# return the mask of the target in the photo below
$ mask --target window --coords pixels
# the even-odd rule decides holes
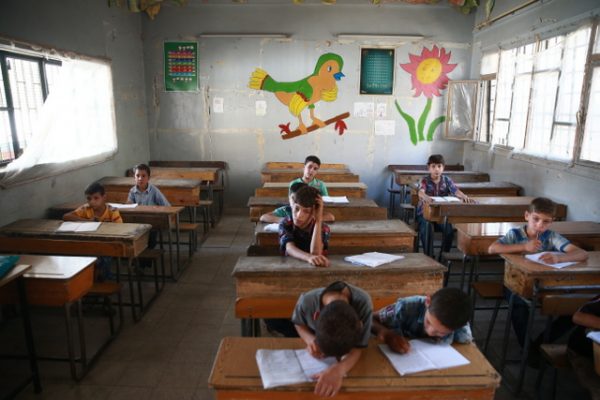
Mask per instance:
[[[489,100],[479,102],[478,123],[480,127],[476,140],[509,147],[516,151],[539,157],[566,162],[600,162],[600,155],[591,149],[600,147],[600,109],[596,105],[600,103],[600,33],[595,22],[581,27],[570,33],[541,40],[515,48],[484,54],[481,61],[480,81],[486,88]],[[593,49],[592,54],[588,54],[589,48]],[[589,85],[589,94],[585,91]]]
[[[61,65],[61,61],[22,55],[0,51],[0,65],[2,72],[0,76],[0,165],[5,164],[17,158],[27,146],[33,134],[32,127],[37,117],[37,113],[47,97],[50,90],[50,84],[56,76]]]

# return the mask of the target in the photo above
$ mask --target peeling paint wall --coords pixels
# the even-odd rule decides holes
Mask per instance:
[[[379,6],[364,4],[325,6],[319,4],[298,6],[290,4],[207,4],[191,1],[187,7],[164,6],[155,22],[144,19],[143,27],[150,148],[150,158],[161,160],[226,160],[230,165],[227,203],[244,206],[247,199],[260,184],[260,171],[266,161],[302,161],[307,154],[318,154],[324,162],[345,162],[369,187],[368,196],[383,204],[387,201],[385,189],[389,183],[388,164],[422,164],[433,151],[443,153],[451,164],[463,159],[463,143],[440,140],[442,129],[438,128],[435,141],[412,146],[406,125],[394,107],[395,98],[411,115],[419,116],[425,105],[425,97],[413,98],[409,75],[398,64],[408,62],[408,53],[420,54],[422,47],[437,44],[453,52],[450,62],[460,64],[450,75],[451,80],[469,77],[472,16],[465,17],[445,4],[426,6],[395,4]],[[280,138],[278,124],[291,122],[291,128],[298,123],[273,94],[246,88],[250,74],[257,67],[264,69],[277,81],[296,81],[311,74],[318,57],[325,52],[339,53],[344,59],[344,77],[338,84],[338,99],[332,103],[318,102],[314,113],[323,120],[353,109],[354,102],[387,103],[387,118],[396,120],[396,134],[392,136],[375,136],[373,118],[357,118],[352,116],[346,120],[349,130],[339,137],[332,125],[304,136],[285,141]],[[340,42],[335,35],[340,33],[424,35],[426,39],[417,43],[392,44],[396,49],[394,96],[359,96],[360,46],[370,44],[350,41]],[[166,40],[198,40],[200,89],[194,93],[164,93],[162,44]],[[258,33],[283,33],[291,35],[291,39],[253,38],[201,38],[201,33]],[[445,97],[434,99],[430,120],[445,112]],[[267,115],[256,116],[255,103],[258,99],[267,102]],[[214,113],[212,105],[215,97],[224,98],[224,113]],[[309,121],[307,110],[302,119]]]
[[[598,181],[598,171],[590,168],[574,168],[555,166],[548,164],[536,164],[512,157],[508,154],[498,154],[466,143],[464,147],[464,163],[466,167],[489,172],[492,180],[503,180],[513,182],[523,187],[527,196],[545,196],[568,205],[567,220],[583,220],[600,221],[600,185]],[[474,31],[471,77],[477,79],[483,52],[495,49],[499,46],[512,47],[509,43],[525,40],[535,33],[543,35],[547,32],[557,32],[558,29],[592,14],[600,15],[598,0],[579,0],[575,2],[563,0],[550,0],[537,3],[484,29]],[[508,10],[524,2],[524,0],[508,0],[502,4],[503,10]],[[484,17],[480,9],[476,16],[476,21],[482,21]]]
[[[109,175],[122,176],[125,170],[136,162],[147,160],[149,155],[143,61],[140,15],[127,12],[123,9],[109,8],[106,1],[57,0],[52,2],[28,0],[5,0],[0,3],[0,35],[13,38],[48,47],[53,47],[92,56],[112,59],[112,68],[118,142],[118,153],[111,160],[64,174],[6,190],[0,190],[0,226],[20,218],[43,217],[48,207],[68,201],[82,200],[85,187],[96,179]]]

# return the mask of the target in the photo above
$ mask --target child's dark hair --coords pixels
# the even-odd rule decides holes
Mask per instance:
[[[538,197],[533,199],[529,206],[528,211],[531,212],[535,212],[549,215],[554,216],[556,208],[556,204],[550,199],[543,197]]]
[[[150,168],[147,164],[141,163],[142,164],[138,164],[133,167],[133,172],[135,173],[137,170],[146,171],[149,178],[151,176],[151,172]]]
[[[103,196],[105,194],[105,190],[102,184],[98,183],[99,182],[95,182],[91,184],[85,189],[84,195],[85,193],[86,197],[88,195],[92,195],[98,193]]]
[[[310,156],[307,156],[304,163],[305,165],[309,162],[313,162],[319,165],[319,166],[321,165],[321,161],[320,160],[317,156],[313,155],[308,155]]]
[[[290,186],[289,191],[290,194],[296,193],[302,188],[309,185],[303,182],[295,182]]]
[[[428,159],[427,164],[428,166],[432,164],[440,164],[445,165],[445,161],[443,156],[440,154],[432,154]]]
[[[302,207],[312,207],[316,204],[316,200],[320,193],[317,189],[306,185],[302,187],[296,192],[292,194],[292,198],[294,202]]]
[[[451,330],[455,330],[465,325],[469,320],[471,313],[471,301],[468,295],[461,290],[456,288],[442,288],[432,295],[430,304],[428,309],[430,313],[436,317],[442,325]]]
[[[360,342],[361,338],[361,322],[356,312],[352,306],[343,300],[337,300],[330,303],[321,310],[318,319],[316,327],[316,343],[321,351],[326,356],[332,356],[339,359],[346,354]]]
[[[335,281],[323,289],[320,296],[320,302],[322,305],[322,300],[324,296],[328,293],[341,293],[344,289],[348,287],[348,286],[345,282],[341,281]]]

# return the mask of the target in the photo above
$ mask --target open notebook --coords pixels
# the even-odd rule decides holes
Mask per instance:
[[[102,222],[64,222],[55,230],[58,232],[92,232],[97,230]]]
[[[461,201],[460,199],[454,196],[447,196],[443,197],[439,196],[432,196],[431,199],[436,202],[456,202],[460,203]]]
[[[409,352],[405,354],[400,354],[392,351],[387,345],[383,344],[379,346],[382,351],[392,364],[394,368],[400,375],[404,375],[428,370],[443,369],[470,364],[470,361],[467,359],[450,345],[446,344],[438,344],[422,340],[415,339],[410,341],[411,348]]]
[[[349,203],[347,196],[322,196],[323,201],[326,203]]]
[[[564,254],[565,253],[557,252],[539,252],[541,253],[530,254],[524,255],[527,259],[544,265],[558,269],[570,266],[571,265],[577,264],[579,262],[565,262],[553,264],[548,263],[540,260],[540,258],[543,254],[548,253],[560,254]]]
[[[374,268],[378,266],[396,261],[405,258],[401,255],[395,255],[377,252],[369,252],[358,255],[350,256],[345,257],[345,260],[355,265],[366,266]]]
[[[306,349],[288,350],[276,350],[258,349],[256,355],[256,359],[260,373],[264,388],[267,389],[275,387],[312,381],[311,376],[323,371],[336,362],[335,357],[330,357],[323,359],[316,359],[310,355]]]

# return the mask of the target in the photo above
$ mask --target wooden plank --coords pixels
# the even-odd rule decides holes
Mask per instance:
[[[158,187],[172,205],[181,206],[197,206],[200,202],[200,189],[202,181],[193,179],[152,179],[151,183]],[[135,179],[132,177],[105,177],[97,181],[105,187],[108,202],[126,203],[130,189],[135,185]]]
[[[349,198],[349,203],[326,203],[324,210],[333,214],[337,222],[338,221],[365,220],[380,220],[387,219],[387,208],[379,207],[373,200],[360,198]],[[282,205],[288,204],[288,199],[285,197],[250,197],[247,205],[250,211],[250,221],[257,222],[262,214],[270,212]]]
[[[538,280],[543,287],[574,285],[600,285],[600,251],[589,252],[589,259],[585,262],[581,262],[571,266],[559,269],[543,265],[526,259],[523,255],[515,254],[503,254],[502,257],[505,261],[504,276],[504,285],[511,290],[522,297],[529,298],[533,297],[533,289],[534,281]]]
[[[158,160],[149,161],[149,167],[164,167],[187,168],[218,168],[224,171],[227,167],[227,163],[224,161],[191,161],[175,160],[167,161],[163,160],[159,161]]]
[[[290,317],[295,301],[301,293],[317,287],[323,287],[336,280],[342,280],[360,287],[366,291],[375,299],[390,299],[419,294],[432,294],[442,286],[443,274],[448,269],[436,261],[420,253],[405,253],[403,259],[374,268],[357,267],[344,260],[344,256],[334,255],[329,257],[331,265],[326,268],[317,268],[305,262],[289,257],[240,257],[232,274],[236,283],[236,316],[240,318],[256,317],[255,313],[260,312],[262,317]],[[249,300],[256,299],[261,306],[260,310],[256,308],[258,304]],[[290,308],[283,308],[287,304]]]
[[[266,169],[261,172],[261,183],[272,182],[289,182],[302,176],[304,171],[301,169],[289,169],[267,170]],[[359,176],[347,170],[337,169],[320,169],[316,177],[316,178],[326,182],[359,182]]]
[[[534,197],[516,196],[510,197],[479,197],[476,199],[477,203],[473,204],[455,202],[451,203],[445,202],[433,202],[424,205],[423,214],[425,219],[434,222],[442,222],[446,216],[450,223],[496,222],[515,222],[524,220],[524,213],[528,208]],[[556,219],[564,219],[566,216],[566,205],[562,204],[557,204],[555,216]]]
[[[420,373],[404,376],[400,376],[393,368],[391,364],[379,349],[377,339],[372,339],[358,362],[343,380],[343,386],[335,399],[358,399],[362,400],[401,399],[419,400],[442,399],[493,399],[495,390],[500,385],[500,377],[474,344],[459,345],[455,343],[454,348],[470,361],[468,365],[442,370],[425,371]],[[209,379],[209,386],[217,391],[217,399],[319,399],[314,394],[314,383],[310,383],[286,386],[271,390],[264,390],[255,359],[257,349],[303,349],[305,345],[301,339],[281,338],[252,338],[226,337],[221,342]]]
[[[151,169],[152,179],[188,179],[212,182],[218,181],[219,168],[194,168],[188,167],[184,168],[166,167],[155,167]]]
[[[511,229],[524,225],[524,222],[481,223],[457,224],[455,226],[457,233],[457,247],[465,254],[473,256],[476,255],[488,255],[487,251],[490,245],[506,233]],[[551,224],[550,229],[562,235],[568,239],[574,244],[589,251],[600,251],[600,223],[589,221],[558,221]]]
[[[265,165],[265,169],[271,170],[288,169],[296,169],[296,170],[304,168],[304,162],[267,162]],[[320,166],[321,169],[336,169],[347,170],[348,168],[346,164],[340,163],[322,163]]]
[[[522,188],[519,186],[509,182],[459,182],[455,184],[462,192],[471,197],[505,196],[503,197],[514,196],[518,196],[520,193]],[[417,184],[411,186],[411,204],[415,206],[418,204],[418,192],[419,188]]]
[[[475,171],[445,171],[444,174],[449,177],[455,182],[484,182],[489,181],[489,174]],[[393,172],[395,176],[396,183],[399,185],[411,185],[419,181],[429,173],[427,172],[419,172],[412,170],[406,170],[394,169]]]
[[[329,225],[331,232],[328,249],[328,254],[356,254],[358,248],[363,252],[371,251],[392,252],[414,252],[414,241],[417,234],[401,220],[376,220],[374,221],[341,221]],[[276,255],[279,247],[277,232],[265,232],[264,227],[268,224],[258,223],[255,228],[255,242],[257,246],[271,248]]]
[[[426,164],[410,165],[412,164],[407,165],[391,164],[387,166],[389,171],[399,170],[422,171],[428,171],[428,167]],[[464,171],[464,166],[460,164],[455,164],[453,165],[445,165],[444,170],[447,171]]]
[[[55,232],[63,221],[57,220],[31,219],[19,220],[0,228],[0,252],[9,253],[55,254],[123,257],[127,258],[136,257],[147,247],[148,239],[151,226],[146,224],[112,223],[103,222],[96,232]]]
[[[327,182],[326,185],[330,196],[343,196],[361,198],[366,198],[367,185],[360,182]],[[255,189],[255,197],[284,197],[288,195],[289,187],[289,182],[265,182],[262,188]]]

